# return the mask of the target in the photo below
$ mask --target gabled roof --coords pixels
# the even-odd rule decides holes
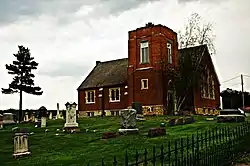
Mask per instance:
[[[127,81],[127,72],[128,62],[128,58],[124,58],[122,59],[113,60],[111,61],[101,62],[94,67],[93,69],[86,78],[81,84],[78,88],[77,90],[81,90],[91,88],[101,87],[117,85],[126,83]]]
[[[182,58],[188,57],[189,55],[194,54],[195,54],[200,56],[204,56],[206,52],[206,56],[207,55],[209,60],[211,61],[211,65],[212,69],[214,72],[217,80],[219,84],[220,84],[220,83],[217,73],[215,69],[214,64],[213,62],[207,46],[208,45],[200,45],[198,46],[190,47],[182,49],[179,49],[179,57]],[[200,57],[202,58],[204,57]]]
[[[91,88],[96,88],[110,86],[119,85],[127,83],[127,76],[128,58],[122,58],[124,59],[119,59],[110,61],[102,62],[96,65],[86,78],[81,84],[78,88],[77,90],[81,90]],[[180,49],[179,52],[180,58],[185,57],[191,54],[195,53],[195,54],[203,56],[204,51],[207,51],[210,59],[211,59],[208,50],[206,45],[201,45],[199,46],[191,47],[183,49]],[[214,70],[215,74],[218,80],[218,78],[215,69]],[[213,69],[214,68],[212,60],[211,60],[212,64]]]

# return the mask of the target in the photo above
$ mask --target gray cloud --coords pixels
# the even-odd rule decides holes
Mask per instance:
[[[68,23],[72,14],[78,11],[81,7],[85,6],[89,6],[94,8],[90,15],[89,14],[86,16],[103,17],[101,16],[114,15],[119,14],[123,12],[137,7],[142,4],[149,2],[157,1],[159,0],[125,0],[127,1],[121,0],[73,0],[75,1],[69,0],[26,0],[18,1],[4,0],[0,0],[0,25],[5,25],[16,21],[25,17],[36,17],[42,14],[55,16],[59,18],[59,23],[63,24],[64,22]]]
[[[192,2],[199,1],[203,3],[220,3],[224,1],[229,1],[227,0],[178,0],[179,3],[183,3]]]
[[[66,62],[63,62],[59,63],[48,64],[45,66],[53,66],[51,70],[51,68],[42,67],[39,71],[38,69],[38,74],[44,76],[54,77],[67,76],[75,77],[84,76],[90,72],[89,70],[93,68],[95,66],[91,66],[91,64],[81,63]]]

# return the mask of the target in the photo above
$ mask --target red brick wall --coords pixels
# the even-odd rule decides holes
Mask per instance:
[[[201,91],[200,87],[194,89],[194,103],[197,108],[205,107],[216,108],[219,106],[220,106],[220,85],[218,80],[217,79],[216,75],[215,71],[216,72],[213,68],[213,64],[210,56],[207,51],[202,61],[202,63],[206,64],[209,69],[210,73],[211,73],[214,80],[215,86],[215,99],[211,99],[203,98],[201,95]]]
[[[128,51],[128,57],[129,61],[128,74],[129,99],[128,104],[129,106],[134,101],[143,103],[143,105],[160,104],[162,105],[164,103],[163,96],[164,96],[162,76],[160,71],[161,67],[160,68],[160,60],[167,61],[167,49],[166,47],[168,39],[172,41],[173,58],[173,64],[170,66],[174,67],[177,66],[178,61],[177,58],[178,43],[177,42],[177,34],[170,29],[164,26],[160,25],[153,26],[155,27],[140,28],[136,30],[129,32]],[[149,56],[150,64],[140,64],[140,42],[146,40],[149,42]],[[141,90],[141,78],[149,78],[149,90]],[[146,68],[150,66],[150,69],[138,70],[140,68]]]
[[[127,108],[128,95],[123,95],[125,94],[123,93],[128,91],[128,89],[125,89],[125,85],[117,85],[119,86],[110,87],[105,87],[103,88],[104,96],[104,108],[105,110],[112,109],[122,109]],[[86,104],[85,101],[85,90],[79,91],[78,94],[78,110],[81,111],[101,110],[102,110],[102,108],[101,97],[99,97],[97,96],[103,92],[99,91],[99,88],[95,88],[97,89],[94,89],[93,90],[95,90],[95,103],[91,104]],[[120,95],[120,102],[110,102],[109,99],[109,88],[117,88],[115,87],[120,88],[121,97]],[[90,89],[87,90],[92,90],[92,89]]]

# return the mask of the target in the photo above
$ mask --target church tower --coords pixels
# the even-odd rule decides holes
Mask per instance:
[[[157,114],[163,114],[163,111],[167,104],[168,88],[168,83],[171,78],[166,81],[163,77],[163,69],[162,64],[166,64],[171,68],[176,68],[178,64],[178,52],[177,33],[171,29],[165,26],[161,25],[155,25],[151,23],[147,23],[145,27],[138,28],[135,30],[129,31],[128,48],[128,99],[128,105],[131,106],[133,102],[137,102],[141,103],[143,107],[143,111],[151,111]]]

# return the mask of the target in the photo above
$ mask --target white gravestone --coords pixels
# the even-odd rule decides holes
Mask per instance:
[[[46,128],[46,117],[41,117],[41,128]]]
[[[49,115],[49,119],[52,119],[52,110]]]
[[[27,122],[29,121],[29,116],[27,112],[26,112],[24,117],[24,121]]]
[[[14,152],[13,157],[16,157],[14,158],[26,155],[29,155],[30,153],[28,149],[28,137],[27,133],[15,133],[14,142]]]
[[[66,108],[66,122],[64,126],[66,128],[76,128],[78,127],[78,123],[76,121],[76,108],[77,104],[75,102],[71,103],[68,102],[65,104]]]

